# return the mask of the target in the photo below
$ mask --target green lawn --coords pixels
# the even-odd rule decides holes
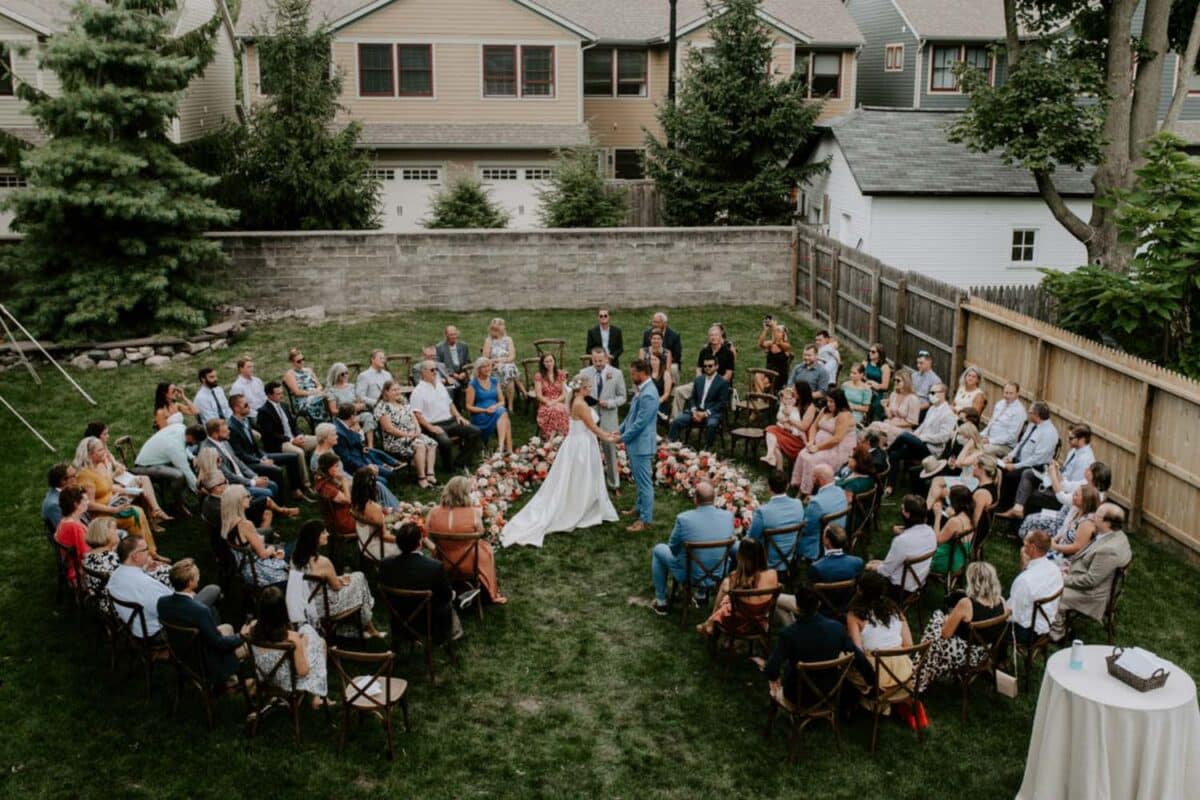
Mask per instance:
[[[398,756],[390,765],[382,756],[383,735],[376,724],[362,726],[339,757],[335,733],[321,715],[305,711],[303,745],[294,746],[286,720],[272,717],[254,741],[242,736],[240,699],[221,702],[215,731],[206,731],[198,705],[186,703],[177,720],[170,719],[168,669],[159,671],[153,699],[147,699],[139,677],[112,674],[99,640],[54,603],[54,572],[38,512],[51,455],[11,417],[3,417],[3,512],[0,519],[0,714],[7,724],[0,748],[0,794],[12,797],[286,796],[303,790],[312,796],[475,797],[710,797],[722,795],[853,797],[1012,797],[1021,779],[1037,691],[1010,702],[979,686],[974,692],[969,723],[958,722],[956,689],[937,687],[926,701],[932,723],[923,747],[908,730],[885,724],[879,754],[866,753],[870,725],[862,717],[845,731],[845,753],[839,754],[828,729],[807,731],[801,765],[788,767],[782,728],[767,742],[760,736],[766,708],[765,682],[747,665],[715,666],[695,634],[628,601],[650,594],[649,549],[666,537],[682,501],[659,493],[654,530],[633,536],[616,525],[548,538],[545,549],[501,552],[496,561],[509,606],[490,609],[484,626],[469,618],[460,669],[444,669],[445,685],[430,686],[419,658],[401,660],[398,673],[411,679],[412,732],[397,734]],[[149,433],[154,383],[167,378],[194,385],[200,358],[158,372],[142,369],[73,374],[100,403],[92,410],[53,371],[43,368],[41,388],[18,370],[0,375],[0,391],[69,457],[88,419],[107,420],[115,436],[130,432],[141,441]],[[320,375],[332,360],[365,360],[371,347],[410,353],[439,337],[442,324],[454,320],[475,351],[493,311],[471,314],[414,314],[327,322],[316,328],[288,322],[254,328],[233,349],[219,352],[222,383],[228,386],[237,354],[251,352],[265,380],[283,371],[287,347],[300,345]],[[1200,587],[1196,572],[1173,552],[1135,539],[1135,562],[1119,625],[1120,642],[1142,644],[1200,675],[1197,615]],[[765,308],[678,309],[670,322],[683,336],[686,363],[694,358],[709,322],[720,319],[740,348],[742,369],[760,364],[754,342]],[[549,311],[506,314],[521,355],[528,355],[535,337],[566,336],[571,368],[593,318],[588,312]],[[216,577],[200,527],[177,523],[158,540],[165,555],[196,555],[207,578]],[[994,538],[987,551],[1007,587],[1016,573],[1016,545]],[[614,309],[614,321],[636,345],[650,312]],[[530,418],[519,414],[514,438],[519,444],[533,432]],[[401,498],[434,499],[406,484]],[[790,318],[797,342],[804,327]],[[291,536],[299,522],[281,526]],[[1099,641],[1097,626],[1084,634]]]

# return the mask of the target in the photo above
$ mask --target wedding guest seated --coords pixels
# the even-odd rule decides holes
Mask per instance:
[[[890,461],[884,443],[884,436],[877,431],[869,429],[863,433],[863,439],[868,445],[871,459],[876,475],[881,476],[890,469]]]
[[[299,460],[299,466],[301,485],[307,487],[311,485],[310,471],[308,467],[308,456],[316,447],[316,437],[312,435],[305,435],[300,432],[295,418],[285,399],[282,384],[271,380],[265,386],[267,401],[258,411],[257,427],[262,437],[262,449],[269,453],[274,452],[296,455]]]
[[[80,562],[90,549],[85,540],[87,528],[83,521],[87,513],[89,502],[87,491],[80,486],[70,486],[62,490],[59,498],[61,518],[53,537],[53,541],[73,551],[73,556],[67,563],[67,579],[72,586],[80,579],[76,574],[75,564]]]
[[[838,383],[841,364],[841,359],[838,341],[832,337],[829,331],[822,329],[813,337],[817,348],[818,360],[826,371],[826,387],[835,387]]]
[[[275,650],[262,649],[251,646],[250,651],[260,674],[271,676],[271,684],[288,692],[292,689],[293,669],[295,676],[295,689],[310,694],[312,708],[319,709],[326,705],[328,686],[325,642],[312,626],[306,623],[297,630],[291,630],[285,595],[279,587],[271,587],[262,592],[259,602],[257,619],[247,624],[241,633],[253,644],[279,645],[291,644],[294,648],[290,656]],[[289,660],[276,670],[280,658]]]
[[[951,490],[957,486],[966,488],[971,494],[972,502],[971,524],[973,528],[977,529],[984,513],[994,502],[998,494],[998,467],[994,458],[984,455],[969,468],[970,476],[939,476],[933,480],[926,502],[931,513],[936,505],[949,506]]]
[[[658,310],[652,316],[649,327],[643,333],[641,345],[643,349],[650,348],[652,343],[653,334],[658,333],[662,338],[663,347],[671,353],[670,365],[676,379],[678,379],[678,369],[682,361],[682,346],[681,339],[678,333],[669,327],[667,313]]]
[[[505,407],[512,408],[516,388],[520,389],[522,395],[527,394],[526,387],[522,386],[516,361],[516,348],[511,337],[507,335],[504,319],[496,317],[489,322],[488,333],[482,346],[481,356],[491,362],[494,376],[505,395]]]
[[[134,636],[143,639],[155,637],[161,632],[161,623],[158,616],[158,598],[171,594],[171,590],[147,573],[147,567],[151,562],[151,555],[146,542],[138,536],[131,535],[122,540],[117,547],[117,557],[121,565],[112,572],[106,586],[108,594],[115,599],[127,603],[136,603],[142,607],[144,627],[135,621],[131,629]],[[115,611],[122,621],[129,624],[134,612],[130,609],[122,606],[115,606]]]
[[[318,464],[322,455],[330,453],[341,463],[336,451],[337,437],[337,427],[332,423],[320,423],[314,432],[318,443],[310,458],[309,467],[314,476],[314,490],[316,486],[316,476],[318,469]],[[398,506],[399,502],[388,486],[386,478],[377,473],[376,477],[381,502],[387,507],[394,508]]]
[[[670,350],[665,346],[662,332],[656,331],[649,331],[649,343],[638,350],[638,357],[647,362],[652,355],[658,356],[663,365],[663,369],[672,374],[672,379],[679,370]]]
[[[185,424],[184,415],[197,416],[197,410],[193,404],[188,401],[182,389],[173,383],[165,382],[159,382],[156,387],[155,393],[153,426],[156,431],[171,424]]]
[[[479,431],[481,440],[485,444],[495,435],[498,439],[498,448],[500,452],[512,452],[511,421],[501,396],[499,383],[491,374],[491,361],[481,358],[476,361],[473,376],[467,386],[466,391],[465,409],[470,415],[471,425]]]
[[[418,477],[418,487],[428,488],[437,484],[435,470],[437,442],[422,433],[420,426],[411,408],[405,399],[398,382],[390,381],[385,384],[379,401],[374,410],[377,419],[384,452],[401,461],[412,463]]]
[[[809,496],[813,491],[813,476],[816,468],[823,465],[829,467],[831,472],[845,464],[857,443],[857,436],[854,419],[844,392],[840,389],[834,389],[829,392],[826,403],[812,429],[813,435],[804,449],[800,451],[794,463],[792,474],[792,485],[798,487],[801,496]]]
[[[967,565],[965,590],[962,594],[954,593],[946,598],[950,613],[940,610],[934,612],[925,629],[922,640],[932,642],[920,663],[918,690],[922,692],[939,677],[950,677],[967,665],[979,663],[986,657],[986,647],[970,643],[969,624],[982,622],[1004,615],[1005,607],[1001,585],[995,568],[987,562],[977,561]]]
[[[215,519],[220,520],[220,499],[225,489],[230,483],[221,469],[218,451],[213,448],[202,448],[195,460],[196,478],[198,485],[198,494],[201,500],[201,518],[207,521]],[[273,511],[268,507],[269,497],[251,495],[249,508],[246,515],[260,529],[270,528],[273,519]]]
[[[436,361],[444,366],[452,383],[447,387],[455,401],[467,383],[471,360],[468,346],[459,339],[459,332],[456,326],[448,325],[444,330],[444,340],[436,346]],[[421,380],[418,365],[414,365],[416,376],[413,382],[416,386]]]
[[[905,681],[912,675],[913,663],[907,655],[889,656],[883,662],[876,652],[912,646],[913,640],[905,615],[889,594],[889,583],[881,574],[867,570],[862,574],[856,595],[851,602],[847,617],[847,633],[858,651],[862,652],[871,670],[865,674],[852,670],[847,677],[850,682],[865,694],[878,678],[880,688],[885,691],[896,685],[896,680]],[[913,708],[911,702],[891,703],[899,718],[918,726],[924,715],[923,709]],[[870,707],[870,703],[865,697],[862,704]],[[887,664],[888,669],[882,669],[880,663]]]
[[[221,531],[230,545],[235,548],[249,548],[249,555],[237,557],[243,580],[249,585],[264,586],[282,586],[286,583],[288,570],[285,553],[282,548],[267,545],[263,537],[255,526],[245,515],[250,503],[250,497],[245,487],[240,485],[231,485],[221,494]]]
[[[555,435],[567,435],[570,418],[566,388],[567,378],[566,372],[559,369],[553,353],[545,352],[539,358],[538,371],[534,378],[535,395],[538,401],[537,422],[540,435],[548,438]]]
[[[209,421],[205,427],[207,437],[201,445],[200,450],[213,449],[217,452],[221,471],[231,485],[243,486],[251,497],[266,499],[267,506],[273,513],[288,517],[295,517],[300,513],[297,508],[280,506],[277,502],[280,494],[280,485],[266,477],[257,475],[250,467],[240,460],[229,445],[230,432],[229,425],[225,420],[217,418]]]
[[[608,354],[610,363],[616,368],[620,368],[619,359],[623,352],[623,339],[621,329],[611,323],[609,309],[599,309],[598,314],[598,323],[587,331],[585,350],[590,353],[594,347],[600,347]]]
[[[982,459],[995,460],[987,455],[985,442],[976,424],[968,419],[959,423],[951,450],[958,449],[949,458],[941,459],[932,455],[925,458],[922,462],[922,475],[933,476],[929,494],[932,498],[937,492],[937,488],[961,484],[974,489],[974,465]],[[958,470],[957,475],[947,470]],[[974,409],[967,410],[974,416]]]
[[[651,562],[655,599],[651,609],[660,616],[668,614],[668,576],[682,583],[687,575],[688,562],[685,544],[728,539],[734,537],[733,518],[731,511],[714,508],[714,486],[704,479],[695,486],[695,508],[678,514],[668,542],[656,544],[653,549]],[[723,552],[717,548],[699,551],[699,558],[707,569],[719,569]],[[703,576],[698,567],[693,570],[692,580],[700,580]]]
[[[326,615],[336,618],[352,609],[358,608],[359,623],[344,621],[338,627],[339,635],[356,636],[360,623],[368,638],[382,638],[383,634],[374,627],[372,616],[375,601],[364,573],[359,571],[339,575],[331,560],[319,552],[329,545],[329,534],[323,522],[310,519],[301,526],[290,560],[291,564],[287,588],[287,598],[293,623],[307,622],[315,628],[320,627],[321,621]],[[304,581],[304,576],[320,579],[325,585],[325,594],[315,591],[311,581]]]
[[[344,405],[349,405],[360,426],[361,434],[366,441],[368,447],[374,447],[374,435],[376,424],[374,416],[364,400],[358,395],[354,385],[349,382],[349,369],[344,363],[336,362],[330,366],[327,376],[327,386],[325,394],[326,410],[326,417],[336,423],[340,409]]]
[[[974,521],[974,500],[971,491],[966,486],[958,485],[949,490],[949,510],[945,513],[942,501],[936,501],[932,510],[934,532],[938,545],[930,565],[930,571],[941,576],[958,572],[969,556],[970,534],[975,530]],[[967,535],[958,544],[954,543],[955,536]]]
[[[164,480],[176,497],[183,497],[183,486],[195,493],[197,486],[188,447],[200,444],[195,434],[181,422],[163,426],[145,442],[135,458],[134,469],[153,478]]]
[[[913,390],[910,373],[904,370],[898,370],[893,380],[894,388],[883,407],[883,418],[868,427],[868,431],[874,431],[882,437],[884,446],[889,447],[902,433],[914,430],[919,424],[921,407],[920,400]]]
[[[987,402],[986,397],[981,386],[981,374],[976,366],[967,366],[961,375],[952,405],[955,413],[960,413],[969,408],[973,408],[978,414],[982,414]]]
[[[867,569],[875,571],[890,581],[894,590],[905,592],[915,591],[923,586],[931,569],[929,560],[914,564],[910,574],[905,574],[904,559],[920,556],[936,549],[937,541],[933,528],[925,523],[926,511],[923,499],[915,495],[906,495],[902,500],[900,509],[902,524],[893,526],[894,537],[884,560],[875,560],[868,563]]]
[[[148,514],[152,529],[156,532],[162,532],[161,523],[170,522],[175,519],[162,508],[158,500],[155,488],[149,474],[140,474],[130,470],[114,456],[108,446],[110,433],[109,425],[101,421],[92,421],[85,427],[84,438],[95,437],[104,444],[107,455],[107,467],[116,484],[134,493],[133,500]],[[178,497],[182,495],[183,480],[179,480],[177,486],[171,481]]]
[[[85,539],[88,548],[82,560],[83,567],[105,577],[111,574],[121,564],[116,550],[122,540],[112,517],[99,517],[88,524]],[[169,575],[171,564],[149,560],[146,566],[146,572],[165,586],[169,586]],[[99,577],[93,577],[85,573],[87,589],[100,600],[102,608],[111,613],[111,605],[103,593],[104,581]]]
[[[91,516],[106,515],[116,518],[118,527],[145,540],[152,556],[157,558],[157,550],[152,530],[143,511],[132,504],[131,495],[115,483],[106,446],[96,437],[87,437],[80,442],[75,454],[73,464],[77,471],[76,483],[88,492],[90,502],[87,511]]]
[[[197,375],[200,384],[192,404],[195,409],[198,423],[204,426],[209,421],[215,419],[227,419],[231,413],[224,390],[219,384],[219,376],[213,367],[207,366],[199,369]]]
[[[1112,477],[1110,468],[1102,462],[1096,461],[1084,472],[1084,483],[1072,487],[1070,492],[1065,491],[1069,486],[1064,483],[1060,484],[1062,490],[1056,496],[1056,501],[1061,502],[1061,506],[1054,510],[1046,510],[1026,515],[1019,528],[1019,537],[1023,539],[1031,531],[1039,528],[1052,532],[1057,531],[1071,509],[1076,492],[1084,486],[1090,486],[1096,490],[1098,499],[1097,505],[1107,499],[1106,494],[1111,486]]]
[[[230,625],[221,623],[214,606],[220,595],[220,587],[212,585],[199,588],[200,571],[192,558],[179,560],[169,571],[169,580],[174,593],[161,596],[157,602],[157,612],[161,622],[177,626],[197,629],[199,636],[199,651],[210,685],[217,687],[237,686],[237,675],[245,650],[242,639]]]
[[[1071,509],[1053,538],[1051,546],[1054,553],[1068,562],[1084,551],[1092,544],[1098,529],[1098,517],[1101,504],[1098,492],[1092,487],[1084,485],[1078,489],[1072,499]]]
[[[646,360],[650,368],[650,379],[654,384],[660,398],[658,418],[666,423],[671,419],[669,415],[675,383],[674,371],[668,361],[664,360],[663,356],[669,357],[668,352],[664,351],[661,355],[651,352]]]
[[[302,501],[310,499],[304,493],[305,484],[300,473],[300,457],[293,453],[274,452],[270,453],[264,452],[254,435],[250,422],[250,405],[242,395],[230,395],[232,415],[228,423],[230,443],[236,456],[257,475],[267,478],[279,486],[283,486],[285,481],[292,488],[291,497]]]
[[[368,549],[372,557],[379,560],[395,555],[399,552],[393,535],[388,526],[387,512],[379,502],[378,493],[374,476],[368,468],[357,470],[353,477],[350,493],[350,511],[361,548]]]
[[[884,417],[883,400],[892,385],[892,368],[888,362],[885,350],[880,343],[872,343],[868,350],[867,359],[863,364],[866,381],[872,392],[871,409],[870,418],[878,420]]]
[[[1056,496],[1066,483],[1073,487],[1086,484],[1085,473],[1096,460],[1091,444],[1092,432],[1090,426],[1080,423],[1070,427],[1068,434],[1068,452],[1060,470],[1057,460],[1050,460],[1043,471],[1031,468],[1021,472],[1013,504],[1002,516],[1010,518],[1023,518],[1024,514],[1035,513],[1045,508],[1056,508],[1060,506]]]
[[[43,499],[41,507],[41,514],[48,537],[53,537],[63,516],[60,506],[59,500],[62,489],[76,483],[76,472],[74,466],[67,462],[60,462],[50,468],[47,479],[49,488]]]
[[[350,404],[342,404],[338,409],[334,424],[337,435],[337,443],[333,450],[341,459],[347,471],[355,472],[365,467],[370,468],[386,482],[400,463],[382,451],[375,449],[367,444],[362,434],[357,428],[357,420],[358,416]]]
[[[315,483],[316,492],[323,501],[322,512],[326,527],[336,536],[348,536],[356,533],[356,522],[351,511],[352,487],[350,480],[345,474],[342,464],[335,453],[330,452],[321,455],[318,461]]]
[[[1107,606],[1111,585],[1117,569],[1127,569],[1132,557],[1129,541],[1123,529],[1125,521],[1124,510],[1112,503],[1104,503],[1096,512],[1096,535],[1091,545],[1071,562],[1071,566],[1063,580],[1064,590],[1058,610],[1051,627],[1051,635],[1055,642],[1060,642],[1066,637],[1066,616],[1071,610],[1096,620],[1101,619]]]
[[[953,436],[956,428],[956,415],[946,400],[946,387],[938,382],[930,390],[930,405],[923,421],[911,432],[901,432],[889,448],[888,455],[892,468],[889,476],[887,492],[894,490],[906,462],[920,462],[929,455],[940,455]]]
[[[779,394],[780,402],[776,418],[776,424],[768,426],[765,430],[766,454],[761,459],[773,468],[782,469],[785,465],[781,457],[794,461],[808,442],[808,433],[816,421],[819,410],[813,401],[811,387],[805,381],[783,388]]]
[[[737,551],[735,568],[721,581],[714,603],[714,610],[706,621],[697,625],[697,632],[705,636],[711,636],[717,628],[731,618],[733,608],[730,592],[734,590],[763,590],[776,588],[779,584],[776,570],[768,567],[766,552],[761,544],[754,540],[744,540]],[[760,625],[764,633],[769,628],[770,620],[767,608],[769,604],[765,599],[754,605],[762,605],[762,612],[751,609],[742,609],[761,615]]]
[[[1034,605],[1038,600],[1053,596],[1063,587],[1063,574],[1057,562],[1048,557],[1050,550],[1050,535],[1042,530],[1033,530],[1025,539],[1020,555],[1021,571],[1013,581],[1008,602],[1012,615],[1012,622],[1015,639],[1019,644],[1027,644],[1037,637],[1048,633],[1051,621],[1056,617],[1059,600],[1054,600],[1044,605],[1045,618],[1034,616]]]
[[[803,348],[801,361],[792,370],[787,381],[787,386],[795,386],[801,383],[807,384],[810,388],[814,398],[822,398],[828,390],[828,373],[818,358],[817,345],[809,344]]]
[[[845,492],[834,481],[832,468],[825,464],[819,464],[813,470],[812,485],[815,490],[809,500],[805,514],[805,526],[799,549],[800,556],[809,561],[814,561],[819,557],[822,531],[822,518],[838,512],[848,512],[849,506]],[[831,521],[845,524],[846,515],[833,517]]]
[[[988,424],[980,432],[985,442],[986,452],[998,458],[1006,456],[1017,443],[1027,418],[1027,411],[1019,398],[1019,385],[1014,382],[1009,382],[1004,385],[1002,398],[993,408]]]
[[[441,533],[483,533],[482,511],[471,498],[471,480],[460,475],[450,479],[443,490],[439,504],[430,509],[426,518],[426,530],[430,536]],[[473,570],[488,601],[494,604],[503,604],[509,601],[500,592],[492,547],[486,540],[479,540],[476,561],[468,557],[459,562],[458,569],[464,571]],[[439,547],[447,559],[456,560],[473,544],[441,540]]]
[[[768,476],[768,488],[771,494],[770,499],[754,510],[752,521],[743,541],[751,540],[765,545],[763,530],[782,528],[802,524],[805,518],[805,510],[802,501],[787,496],[788,476],[784,473],[775,469]],[[767,559],[772,570],[787,571],[789,565],[783,561],[785,557],[793,548],[798,533],[776,536],[767,551]]]
[[[694,379],[704,376],[703,366],[705,361],[711,359],[716,361],[718,374],[732,387],[736,368],[736,355],[731,343],[726,340],[724,327],[718,324],[709,327],[707,342],[698,355],[695,370]],[[672,417],[679,417],[684,411],[684,406],[694,390],[694,382],[680,380],[674,392],[672,411]]]
[[[862,558],[844,552],[850,541],[845,529],[841,525],[831,524],[826,527],[823,536],[823,555],[808,566],[808,583],[831,583],[855,579],[863,572],[864,563]]]
[[[856,443],[845,464],[835,475],[835,483],[846,494],[847,502],[853,504],[854,496],[871,490],[876,487],[875,464],[871,456],[869,445],[865,439],[859,439]]]
[[[998,517],[1020,519],[1023,515],[1023,509],[1017,507],[1018,499],[1022,504],[1027,497],[1018,496],[1024,472],[1028,470],[1039,471],[1052,461],[1059,443],[1058,433],[1050,419],[1050,410],[1046,403],[1038,401],[1031,404],[1028,417],[1029,423],[1015,448],[999,463],[1002,470],[1000,505],[1007,510],[997,513]],[[1026,484],[1031,490],[1033,484]]]
[[[457,459],[452,462],[456,468],[466,467],[469,462],[469,456],[480,441],[480,431],[466,420],[454,405],[445,387],[436,382],[436,370],[431,362],[423,362],[422,367],[422,381],[414,389],[410,398],[410,405],[423,431],[436,441],[445,456],[447,463],[451,462],[452,445],[450,436],[458,437],[460,442]]]
[[[703,374],[695,378],[692,391],[685,404],[683,412],[673,419],[668,430],[668,439],[674,441],[679,439],[684,430],[694,427],[703,428],[705,447],[711,447],[729,401],[730,384],[717,373],[718,367],[716,359],[710,356],[702,362]]]
[[[863,365],[857,362],[851,365],[849,380],[840,387],[846,396],[847,402],[855,420],[856,425],[864,425],[869,418],[872,399],[872,392],[866,381]]]
[[[432,635],[434,643],[462,638],[462,627],[453,605],[454,593],[442,563],[420,552],[424,536],[417,524],[410,522],[401,526],[396,535],[401,554],[386,559],[380,567],[379,582],[381,586],[392,589],[432,592],[430,603]],[[408,618],[420,601],[393,597],[386,594],[385,599],[390,605],[392,615],[402,621]],[[396,651],[406,639],[393,628],[392,648]],[[419,620],[412,626],[420,631],[421,625]]]
[[[788,329],[772,316],[768,314],[763,321],[763,326],[758,336],[757,347],[765,353],[765,368],[776,373],[776,378],[772,383],[768,376],[758,375],[763,381],[752,388],[755,392],[776,394],[784,387],[792,357],[792,349],[789,339]]]
[[[297,347],[288,350],[288,359],[291,366],[283,375],[283,383],[294,402],[296,413],[307,415],[314,425],[330,419],[325,397],[325,389],[312,369],[306,366],[304,354]]]
[[[393,376],[386,368],[386,358],[383,350],[377,349],[372,351],[367,369],[363,370],[358,374],[355,384],[355,394],[364,404],[367,411],[372,411],[380,396],[385,383],[393,380]]]
[[[249,355],[244,355],[235,362],[238,375],[231,385],[228,394],[231,401],[234,395],[240,395],[244,397],[249,406],[249,419],[255,419],[260,408],[266,403],[267,399],[264,382],[254,374],[254,361]]]
[[[935,386],[940,385],[945,389],[944,383],[934,371],[932,357],[928,350],[918,350],[916,362],[917,369],[912,375],[913,388],[919,399],[923,414],[932,404],[931,392]]]

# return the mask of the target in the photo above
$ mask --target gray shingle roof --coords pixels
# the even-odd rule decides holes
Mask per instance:
[[[892,0],[919,36],[926,39],[992,40],[1003,40],[1006,34],[1002,0]]]
[[[363,131],[360,141],[363,146],[374,148],[400,148],[485,149],[495,147],[511,149],[549,149],[585,145],[591,140],[587,124],[475,124],[368,123],[363,125]]]
[[[2,130],[6,133],[31,145],[39,146],[50,139],[39,127],[3,127]]]
[[[868,195],[988,195],[1031,196],[1039,194],[1029,171],[1017,165],[1005,165],[997,152],[977,153],[947,139],[946,130],[959,114],[923,111],[858,109],[828,123],[828,135],[835,138],[861,191]],[[1079,171],[1064,167],[1054,173],[1054,183],[1062,194],[1068,196],[1092,196],[1092,167]]]

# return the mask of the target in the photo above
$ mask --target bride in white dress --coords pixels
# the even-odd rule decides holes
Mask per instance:
[[[501,533],[501,543],[504,547],[519,544],[541,547],[545,534],[589,527],[617,520],[618,515],[608,496],[598,437],[610,438],[610,434],[600,429],[586,400],[590,394],[591,382],[582,376],[574,382],[569,431],[559,449],[545,481],[533,497],[517,515],[506,524]]]

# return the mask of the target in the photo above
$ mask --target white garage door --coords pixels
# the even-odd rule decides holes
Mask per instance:
[[[428,217],[432,198],[442,188],[443,168],[439,166],[397,166],[375,168],[370,171],[381,181],[381,222],[383,230],[395,232],[409,232],[426,230],[421,222]]]
[[[538,191],[553,174],[553,168],[545,166],[480,166],[479,171],[480,180],[494,202],[498,202],[509,213],[509,227],[521,229],[540,227]]]

